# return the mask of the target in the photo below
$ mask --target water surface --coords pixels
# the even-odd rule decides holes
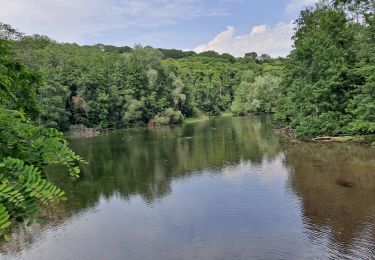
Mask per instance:
[[[45,223],[28,228],[20,227],[14,230],[12,242],[1,245],[1,259],[138,259],[142,260],[197,259],[374,259],[375,253],[375,149],[364,145],[329,143],[315,143],[289,144],[281,141],[272,131],[270,119],[263,117],[227,117],[189,125],[151,129],[134,129],[117,131],[103,136],[70,140],[72,148],[85,157],[91,163],[84,167],[80,180],[73,182],[54,171],[49,176],[68,193],[69,200],[44,214]]]

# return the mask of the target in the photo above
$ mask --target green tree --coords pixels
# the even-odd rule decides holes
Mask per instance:
[[[232,105],[232,113],[243,115],[244,114],[249,114],[274,113],[275,111],[277,101],[279,97],[280,90],[279,89],[280,82],[280,78],[270,75],[259,76],[255,78],[253,73],[250,70],[246,76],[246,74],[235,94],[234,99]]]
[[[350,133],[374,133],[373,103],[374,97],[373,70],[372,53],[374,42],[371,31],[373,27],[371,23],[373,16],[373,12],[367,12],[363,20],[352,19],[355,12],[351,8],[335,7],[323,2],[313,8],[304,10],[296,22],[296,32],[294,36],[294,48],[287,60],[283,85],[282,98],[279,103],[277,118],[295,128],[298,136],[336,135]],[[347,3],[354,1],[340,1]]]
[[[0,111],[0,233],[6,237],[6,229],[16,222],[24,222],[31,223],[38,215],[41,208],[57,201],[65,199],[63,192],[46,179],[45,166],[58,164],[66,166],[71,176],[77,177],[80,170],[75,163],[84,161],[69,148],[63,134],[54,129],[37,126],[27,118],[28,114],[37,119],[38,113],[35,88],[42,83],[39,74],[25,67],[10,49],[11,43],[0,38]]]
[[[13,109],[23,111],[27,113],[34,118],[38,115],[39,111],[36,99],[36,92],[35,90],[40,83],[41,85],[41,78],[39,74],[32,71],[19,62],[14,54],[10,50],[11,43],[5,40],[0,39],[0,103],[8,109]]]

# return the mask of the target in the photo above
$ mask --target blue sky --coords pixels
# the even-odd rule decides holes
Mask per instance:
[[[290,50],[292,30],[293,26],[291,22],[297,17],[300,9],[317,1],[315,0],[0,0],[0,21],[7,23],[28,34],[36,33],[46,35],[61,42],[76,42],[80,44],[94,44],[98,43],[133,46],[138,43],[158,47],[200,51],[211,50],[230,53],[236,56],[242,56],[245,52],[254,51],[261,53],[267,53],[273,56],[285,56]]]

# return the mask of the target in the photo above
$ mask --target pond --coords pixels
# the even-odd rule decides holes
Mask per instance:
[[[142,260],[195,259],[344,259],[375,259],[375,149],[365,145],[333,143],[307,143],[293,144],[283,141],[273,133],[270,117],[223,117],[208,121],[178,126],[149,129],[132,129],[115,131],[107,135],[71,140],[71,147],[86,158],[91,163],[83,167],[81,178],[74,182],[62,176],[57,168],[50,172],[50,177],[67,192],[68,200],[43,214],[44,223],[35,225],[30,228],[19,227],[14,230],[12,241],[1,245],[1,259],[138,259]]]

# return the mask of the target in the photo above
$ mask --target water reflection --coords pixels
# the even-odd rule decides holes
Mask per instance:
[[[375,149],[366,146],[343,144],[294,144],[280,143],[279,138],[272,132],[270,117],[228,117],[190,125],[158,128],[154,130],[140,129],[125,130],[94,138],[71,140],[72,147],[89,160],[90,164],[84,167],[81,179],[74,183],[56,173],[50,174],[51,178],[68,193],[69,201],[45,213],[46,224],[28,229],[21,227],[15,230],[12,242],[1,245],[4,258],[35,259],[251,259],[351,258],[367,259],[374,258],[375,178]]]
[[[328,144],[307,143],[289,146],[285,149],[286,159],[286,164],[291,168],[289,184],[302,202],[302,212],[308,235],[313,239],[318,236],[328,236],[328,249],[333,255],[357,259],[370,259],[375,258],[374,238],[375,208],[375,150],[362,145],[332,143]]]
[[[173,127],[164,127],[153,130],[143,129],[136,129],[116,132],[110,135],[89,139],[83,139],[72,141],[72,148],[87,158],[90,164],[83,169],[81,180],[73,186],[71,182],[59,180],[60,184],[64,190],[69,190],[70,200],[79,203],[73,205],[79,209],[94,204],[100,196],[110,197],[114,193],[119,193],[124,199],[137,193],[149,203],[162,198],[170,194],[172,180],[182,178],[192,174],[200,174],[200,170],[206,168],[220,168],[224,165],[237,163],[240,159],[246,159],[256,164],[260,164],[265,156],[272,158],[279,152],[279,145],[278,138],[272,132],[270,128],[271,122],[270,118],[222,118],[197,124]]]

